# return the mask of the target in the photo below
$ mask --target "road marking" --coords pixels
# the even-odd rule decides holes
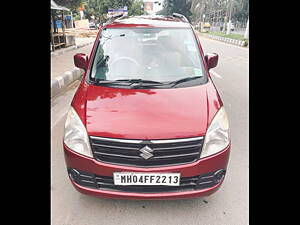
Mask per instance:
[[[222,79],[221,75],[220,75],[214,71],[212,70],[211,69],[210,73],[217,78]]]

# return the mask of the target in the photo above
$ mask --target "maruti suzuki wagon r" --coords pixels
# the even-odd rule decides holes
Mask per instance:
[[[208,71],[217,65],[218,57],[215,53],[204,55],[199,39],[190,23],[179,13],[171,16],[120,16],[101,26],[89,57],[84,54],[75,54],[74,59],[75,65],[85,71],[82,80],[74,97],[66,119],[63,145],[67,170],[71,183],[79,192],[97,197],[125,199],[174,199],[207,196],[219,189],[224,180],[230,152],[229,124],[223,104]]]

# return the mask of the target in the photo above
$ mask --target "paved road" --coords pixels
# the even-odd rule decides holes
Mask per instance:
[[[65,52],[61,55],[51,55],[51,76],[52,78],[63,75],[65,71],[72,70],[74,67],[74,63],[73,56],[77,53],[84,53],[88,55],[89,56],[93,46],[93,44],[89,44],[89,45],[82,47],[78,49],[73,50],[66,52]]]
[[[232,150],[226,178],[220,190],[213,195],[208,197],[189,200],[163,201],[133,201],[100,199],[80,194],[72,187],[68,179],[64,162],[62,147],[62,138],[65,115],[76,88],[77,83],[70,90],[52,101],[52,117],[51,192],[51,213],[52,225],[83,225],[114,224],[131,225],[176,224],[180,225],[185,224],[190,225],[194,224],[209,225],[247,225],[249,218],[248,209],[249,181],[248,117],[248,49],[243,48],[204,38],[200,38],[205,52],[218,52],[220,57],[218,66],[213,69],[212,77],[224,102],[230,120],[232,143]]]

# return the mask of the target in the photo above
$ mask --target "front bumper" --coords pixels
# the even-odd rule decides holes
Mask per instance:
[[[201,159],[193,163],[181,165],[161,167],[151,168],[144,168],[113,165],[100,162],[96,160],[79,154],[71,150],[64,145],[65,160],[67,168],[72,168],[101,176],[112,177],[114,172],[177,172],[181,173],[181,177],[191,177],[198,176],[220,170],[221,169],[226,170],[229,158],[230,150],[230,144],[227,148],[220,152],[207,158]],[[210,195],[217,191],[220,187],[224,180],[224,176],[216,185],[198,190],[194,190],[175,192],[144,193],[140,193],[104,190],[91,188],[80,185],[70,178],[72,184],[79,192],[97,197],[106,198],[129,199],[177,199],[199,197]]]

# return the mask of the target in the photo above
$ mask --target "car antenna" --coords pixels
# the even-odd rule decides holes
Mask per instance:
[[[184,22],[189,22],[187,18],[183,15],[178,13],[173,13],[172,16],[180,19]]]

